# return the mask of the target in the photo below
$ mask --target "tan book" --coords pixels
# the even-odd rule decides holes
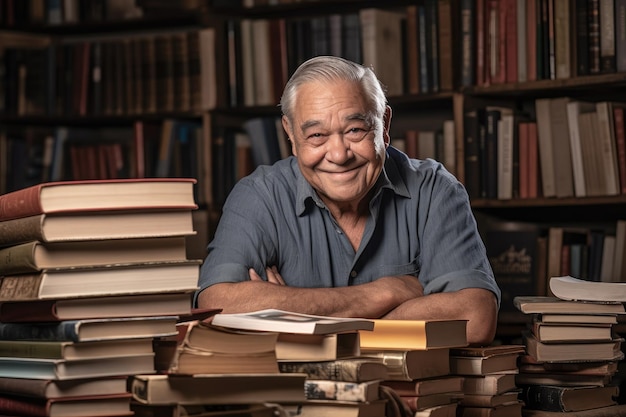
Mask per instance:
[[[37,241],[50,243],[55,242],[115,239],[123,239],[194,235],[192,210],[175,210],[154,212],[150,211],[93,213],[82,215],[59,215],[49,216],[44,214],[9,220],[0,222],[0,246],[8,246],[33,241]]]
[[[624,304],[615,302],[607,303],[576,301],[569,301],[554,297],[536,296],[518,296],[514,298],[514,303],[517,309],[526,314],[541,313],[558,313],[567,314],[571,313],[580,314],[607,314],[611,315],[620,314],[625,314]]]
[[[88,268],[47,269],[37,273],[5,276],[0,283],[0,301],[35,300],[139,294],[153,293],[158,291],[165,292],[189,292],[197,288],[200,261],[177,261],[173,262],[152,262]],[[89,281],[89,285],[84,284]]]
[[[495,374],[483,375],[469,375],[464,377],[463,388],[464,393],[472,395],[495,395],[516,389],[515,374],[513,373],[493,373]]]
[[[57,416],[77,416],[81,415],[104,416],[133,416],[130,407],[131,394],[127,393],[118,393],[120,394],[100,395],[94,395],[82,397],[72,397],[45,399],[37,399],[21,397],[7,396],[0,396],[2,403],[2,410],[6,413],[17,413],[34,416],[36,415]]]
[[[610,341],[596,342],[581,342],[543,343],[528,332],[523,332],[523,338],[527,348],[527,353],[537,361],[542,362],[595,361],[611,361],[623,358],[623,354],[620,349],[622,339],[615,339]]]
[[[426,395],[449,392],[464,392],[464,382],[465,378],[461,376],[451,375],[445,375],[447,376],[425,378],[408,381],[401,381],[387,380],[382,382],[382,384],[389,387],[399,394],[404,396],[419,395]]]
[[[626,283],[622,282],[607,282],[591,281],[579,279],[569,276],[560,276],[550,278],[550,288],[554,295],[561,299],[568,300],[588,301],[597,302],[622,302],[626,301]]]
[[[348,332],[346,333],[341,333],[321,335],[317,334],[305,334],[279,333],[276,345],[276,355],[279,360],[302,361],[315,361],[332,360],[356,357],[360,355],[359,332]]]
[[[44,269],[110,265],[117,264],[144,262],[169,261],[178,261],[186,259],[186,248],[184,235],[174,237],[147,238],[137,239],[114,239],[72,242],[45,243],[37,241],[33,241],[8,247],[0,250],[0,275],[7,275],[34,272]]]
[[[603,341],[612,340],[613,333],[611,324],[599,324],[579,325],[571,323],[567,324],[557,324],[534,321],[530,326],[531,331],[538,340],[545,343],[554,342],[583,341]]]
[[[519,386],[530,385],[575,386],[606,386],[611,382],[612,378],[608,375],[580,375],[569,373],[531,373],[521,372],[515,376],[516,384]]]
[[[192,179],[175,179],[154,178],[146,179],[92,180],[41,183],[37,185],[19,190],[0,196],[0,221],[42,214],[112,210],[155,209],[194,209],[198,207],[193,199],[193,188],[196,181]]]
[[[444,405],[458,402],[459,398],[464,394],[458,392],[456,393],[443,393],[424,395],[400,396],[401,399],[408,408],[413,412],[441,405]]]
[[[412,349],[425,349],[458,347],[467,346],[466,331],[467,320],[398,320],[376,319],[374,323],[374,331],[361,331],[361,349],[397,349],[401,350]]]
[[[174,403],[182,405],[225,404],[246,404],[257,403],[261,398],[263,402],[274,403],[299,403],[305,401],[304,388],[305,374],[294,374],[268,373],[266,374],[254,374],[225,375],[219,374],[171,375],[134,375],[130,380],[130,389],[134,400],[144,404],[165,405]]]
[[[541,322],[545,323],[572,324],[617,324],[617,315],[607,314],[577,314],[573,313],[571,314],[545,313],[543,314],[539,314],[536,319]]]
[[[470,347],[458,349],[452,349],[450,353],[450,365],[452,374],[467,375],[483,375],[497,373],[517,373],[517,359],[524,350],[523,346],[519,345],[495,345],[486,347]]]
[[[503,393],[490,395],[488,394],[480,395],[482,394],[469,394],[465,393],[460,400],[459,405],[465,407],[496,407],[513,402],[517,402],[518,398],[518,390],[513,390]]]
[[[89,359],[126,356],[135,355],[149,355],[153,353],[152,339],[148,338],[140,339],[126,339],[85,342],[55,341],[29,340],[0,340],[0,357],[27,358],[52,359],[63,359],[68,360]]]
[[[256,332],[236,330],[222,328],[196,320],[176,324],[178,332],[177,337],[163,338],[154,341],[155,363],[157,371],[173,374],[190,374],[215,373],[224,374],[247,373],[269,373],[278,372],[278,367],[275,348],[278,334],[271,332]]]
[[[387,380],[408,381],[418,379],[445,376],[450,373],[449,348],[437,348],[439,349],[420,350],[416,349],[410,350],[380,350],[362,349],[361,353],[362,357],[378,360],[386,366],[388,373]]]
[[[457,403],[450,403],[452,404],[441,405],[424,409],[423,410],[419,410],[414,413],[414,417],[457,417]]]
[[[458,407],[461,411],[460,417],[522,417],[522,411],[523,403],[519,401],[515,401],[494,407]]]

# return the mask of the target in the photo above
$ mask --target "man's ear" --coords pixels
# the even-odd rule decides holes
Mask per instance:
[[[385,147],[389,146],[390,142],[390,129],[392,114],[392,110],[390,106],[386,106],[385,112],[383,116],[383,137],[385,145]]]
[[[288,139],[290,143],[292,154],[297,157],[297,152],[295,144],[295,142],[293,134],[293,130],[289,120],[284,114],[281,119],[283,127],[288,137]]]

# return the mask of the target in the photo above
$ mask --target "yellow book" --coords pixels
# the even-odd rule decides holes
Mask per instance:
[[[467,346],[466,328],[467,320],[397,320],[375,319],[373,331],[360,331],[360,343],[361,349],[398,349],[403,350],[460,347]]]

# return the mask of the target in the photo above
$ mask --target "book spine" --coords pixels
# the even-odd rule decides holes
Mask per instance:
[[[0,379],[0,393],[24,395],[26,396],[40,398],[46,398],[46,388],[51,381],[45,380],[41,380],[29,378],[28,379],[22,378],[12,378],[4,377]]]
[[[308,400],[327,400],[350,401],[364,402],[370,400],[367,390],[369,385],[362,383],[347,382],[343,381],[321,380],[315,380],[307,379],[305,382],[305,395]]]
[[[22,399],[20,398],[0,394],[0,413],[14,415],[19,415],[37,417],[45,417],[51,415],[47,413],[46,400],[40,400],[29,398]]]
[[[51,344],[34,342],[6,341],[0,341],[0,357],[38,358],[49,359],[63,359],[63,346],[60,344]]]
[[[563,402],[563,396],[565,392],[564,388],[556,386],[536,385],[529,385],[523,387],[521,392],[519,398],[523,400],[527,408],[537,410],[556,412],[564,412],[568,410]]]
[[[38,298],[43,279],[43,275],[39,274],[29,275],[24,275],[12,276],[6,276],[0,279],[0,301],[34,300]]]
[[[43,184],[39,184],[34,186],[19,190],[0,196],[0,221],[2,221],[35,215],[43,213],[43,208],[40,199],[40,194]]]
[[[43,322],[58,321],[59,319],[56,313],[56,302],[53,300],[45,300],[25,303],[17,302],[4,302],[0,303],[0,322],[4,323],[17,322]],[[28,310],[28,315],[23,311],[27,308]]]
[[[0,323],[0,340],[31,340],[54,341],[78,341],[77,329],[78,325],[78,321],[65,321],[60,323],[46,324],[8,323]]]
[[[615,137],[617,156],[619,176],[620,186],[620,190],[622,194],[626,194],[626,131],[624,119],[624,108],[616,106],[613,109],[614,115],[615,133]]]
[[[33,242],[25,244],[11,246],[0,250],[0,275],[8,275],[31,272],[37,271],[37,267],[34,254],[37,243]]]
[[[358,362],[334,362],[279,362],[279,371],[285,373],[304,373],[308,375],[308,379],[329,380],[334,381],[357,382],[362,382],[360,376],[360,368],[361,364]]]

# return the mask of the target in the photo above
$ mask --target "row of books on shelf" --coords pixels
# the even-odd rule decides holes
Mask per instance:
[[[213,108],[216,104],[215,31],[211,28],[196,30],[174,31],[86,40],[82,39],[70,42],[56,41],[44,35],[25,35],[15,32],[1,34],[6,46],[0,52],[0,63],[3,67],[3,80],[4,96],[1,104],[3,114],[23,116],[34,115],[82,115],[127,115],[140,113],[201,111]],[[25,45],[24,39],[38,38],[37,43]]]
[[[624,121],[624,106],[620,103],[608,101],[592,102],[563,97],[536,99],[528,110],[517,110],[507,106],[494,105],[466,111],[464,115],[465,129],[464,135],[465,153],[465,184],[471,198],[507,199],[518,198],[585,197],[623,194],[626,190],[626,153]]]
[[[4,11],[0,15],[0,26],[10,28],[23,26],[68,25],[109,21],[115,22],[120,20],[135,19],[161,12],[164,9],[171,12],[193,9],[197,9],[201,3],[197,1],[172,1],[165,5],[161,2],[144,0],[132,1],[98,0],[91,1],[71,0],[32,0],[28,1],[10,0],[0,0],[0,10]]]
[[[591,282],[616,283],[626,282],[626,267],[624,263],[624,251],[626,247],[626,221],[619,220],[613,224],[602,227],[580,226],[578,227],[519,223],[515,222],[507,223],[485,224],[484,234],[487,254],[495,276],[502,293],[500,319],[504,322],[524,321],[513,302],[514,297],[522,294],[546,296],[553,295],[550,286],[550,277],[569,276]]]
[[[480,0],[476,1],[461,1],[461,35],[464,46],[461,53],[462,85],[468,86],[475,85],[481,86],[506,83],[514,83],[546,79],[562,79],[593,74],[621,72],[626,70],[626,39],[622,36],[626,24],[622,18],[626,5],[623,1],[586,1],[564,2],[556,0],[510,0],[500,1]]]
[[[284,84],[297,66],[309,58],[320,55],[337,55],[372,67],[386,87],[388,95],[395,96],[410,93],[429,93],[453,90],[452,59],[452,10],[450,1],[429,1],[422,4],[391,10],[367,8],[358,12],[301,18],[252,19],[230,20],[227,24],[229,67],[229,102],[231,106],[275,105],[279,101]],[[407,21],[406,33],[402,30]]]
[[[201,125],[199,121],[167,118],[160,122],[137,120],[130,126],[110,127],[69,127],[65,126],[53,128],[37,127],[9,130],[0,133],[0,155],[2,170],[0,174],[0,194],[48,181],[158,177],[182,177],[200,179],[194,190],[196,199],[201,205],[211,200],[206,184],[211,179],[210,166],[205,163],[208,150]]]

